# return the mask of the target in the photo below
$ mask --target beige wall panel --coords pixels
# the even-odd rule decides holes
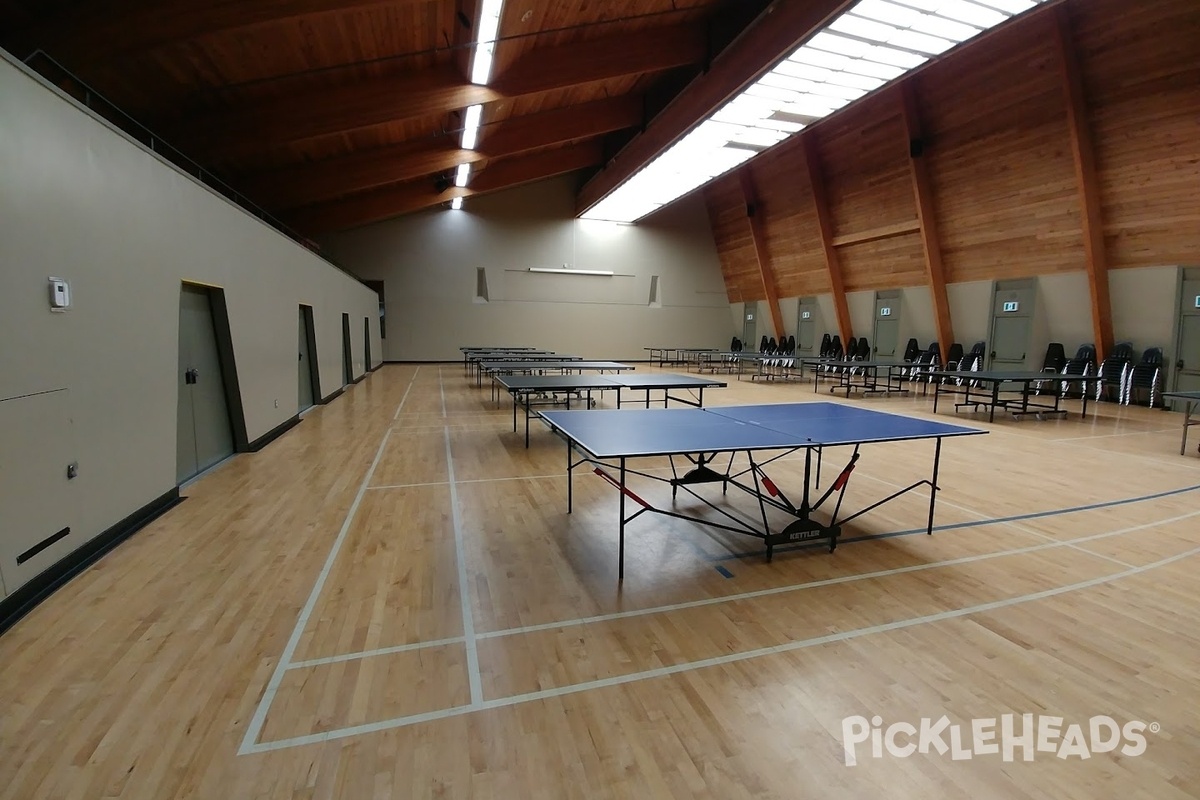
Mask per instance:
[[[326,394],[341,384],[341,313],[351,312],[355,374],[365,371],[361,319],[378,315],[375,295],[360,283],[229,203],[49,88],[18,65],[0,59],[0,315],[9,335],[0,351],[0,398],[64,388],[70,389],[75,443],[81,476],[71,483],[80,517],[72,522],[77,547],[175,486],[179,292],[183,280],[219,286],[225,290],[248,438],[253,441],[294,416],[297,410],[297,310],[300,303],[313,305],[322,389]],[[48,276],[63,278],[71,284],[72,308],[63,314],[48,309]],[[376,328],[372,356],[380,354]]]
[[[728,346],[728,301],[709,221],[699,194],[684,200],[633,226],[573,218],[575,179],[567,176],[472,200],[460,211],[439,208],[332,236],[325,244],[338,261],[365,279],[384,280],[389,330],[384,354],[387,361],[457,360],[461,345],[490,342],[540,346],[593,359],[644,359],[646,346]],[[528,273],[530,267],[559,268],[566,264],[575,269],[615,272],[611,277]],[[475,302],[477,268],[487,269],[489,302]],[[658,276],[660,306],[649,306],[652,276]]]

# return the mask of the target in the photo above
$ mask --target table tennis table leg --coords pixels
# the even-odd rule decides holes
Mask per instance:
[[[573,509],[573,445],[571,440],[567,438],[567,461],[568,483],[568,514],[572,513]]]
[[[1185,402],[1184,417],[1184,421],[1180,455],[1186,455],[1186,451],[1188,434],[1188,430],[1193,409],[1195,403],[1189,400]]]
[[[625,541],[625,526],[626,522],[625,515],[626,471],[626,458],[620,458],[620,487],[619,512],[620,516],[619,537],[619,565],[618,580],[623,582]]]
[[[999,391],[1001,384],[999,381],[993,381],[992,392],[991,405],[989,417],[989,422],[994,422],[994,416],[996,407],[999,401]],[[968,398],[969,400],[970,385],[968,382],[967,389]]]
[[[512,393],[513,407],[513,432],[517,432],[517,418],[518,396],[519,395],[515,392]]]
[[[938,479],[942,438],[938,437],[935,441],[935,451],[933,471],[930,493],[931,492],[927,528],[927,535],[932,535],[936,500],[936,496],[938,489]]]

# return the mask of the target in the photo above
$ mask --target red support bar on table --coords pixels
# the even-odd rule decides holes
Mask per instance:
[[[779,493],[777,488],[767,476],[763,475],[762,480],[764,486],[772,497],[778,496]]]
[[[850,475],[853,471],[855,466],[853,462],[841,472],[833,484],[832,488],[835,490],[839,490],[843,488],[847,482]]]
[[[600,476],[628,497],[646,509],[653,510],[652,507],[635,493],[623,486],[613,477],[597,467],[593,469],[595,473]]]

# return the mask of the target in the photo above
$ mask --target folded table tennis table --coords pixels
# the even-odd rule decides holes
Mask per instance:
[[[626,524],[646,513],[659,514],[761,539],[765,543],[768,562],[776,545],[827,539],[832,553],[844,524],[906,493],[927,485],[930,490],[927,531],[932,534],[942,440],[949,437],[987,433],[978,429],[896,415],[829,402],[715,407],[541,412],[542,418],[567,442],[568,514],[573,510],[573,470],[585,465],[619,491],[619,579],[623,579]],[[844,492],[864,444],[934,439],[932,475],[839,519]],[[701,517],[655,506],[628,487],[630,475],[670,485],[673,500],[681,488],[720,516]],[[718,483],[725,494],[731,486],[756,499],[762,524],[736,516],[698,493],[698,486]],[[766,473],[767,466],[802,449],[804,453],[804,476],[799,501],[793,501]],[[851,447],[851,456],[839,475],[819,497],[814,496],[822,451],[830,447]],[[672,468],[670,478],[630,467],[632,460],[666,456]],[[811,516],[829,500],[835,503],[828,522],[820,522]],[[790,519],[782,527],[770,525],[768,508],[783,512]],[[640,508],[627,515],[627,499]],[[689,467],[685,473],[676,468],[679,459]],[[744,455],[745,466],[736,458]]]

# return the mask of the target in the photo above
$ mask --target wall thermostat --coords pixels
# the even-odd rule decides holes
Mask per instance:
[[[50,306],[53,311],[64,311],[70,307],[70,291],[69,286],[65,280],[53,277],[49,277],[50,293]]]

